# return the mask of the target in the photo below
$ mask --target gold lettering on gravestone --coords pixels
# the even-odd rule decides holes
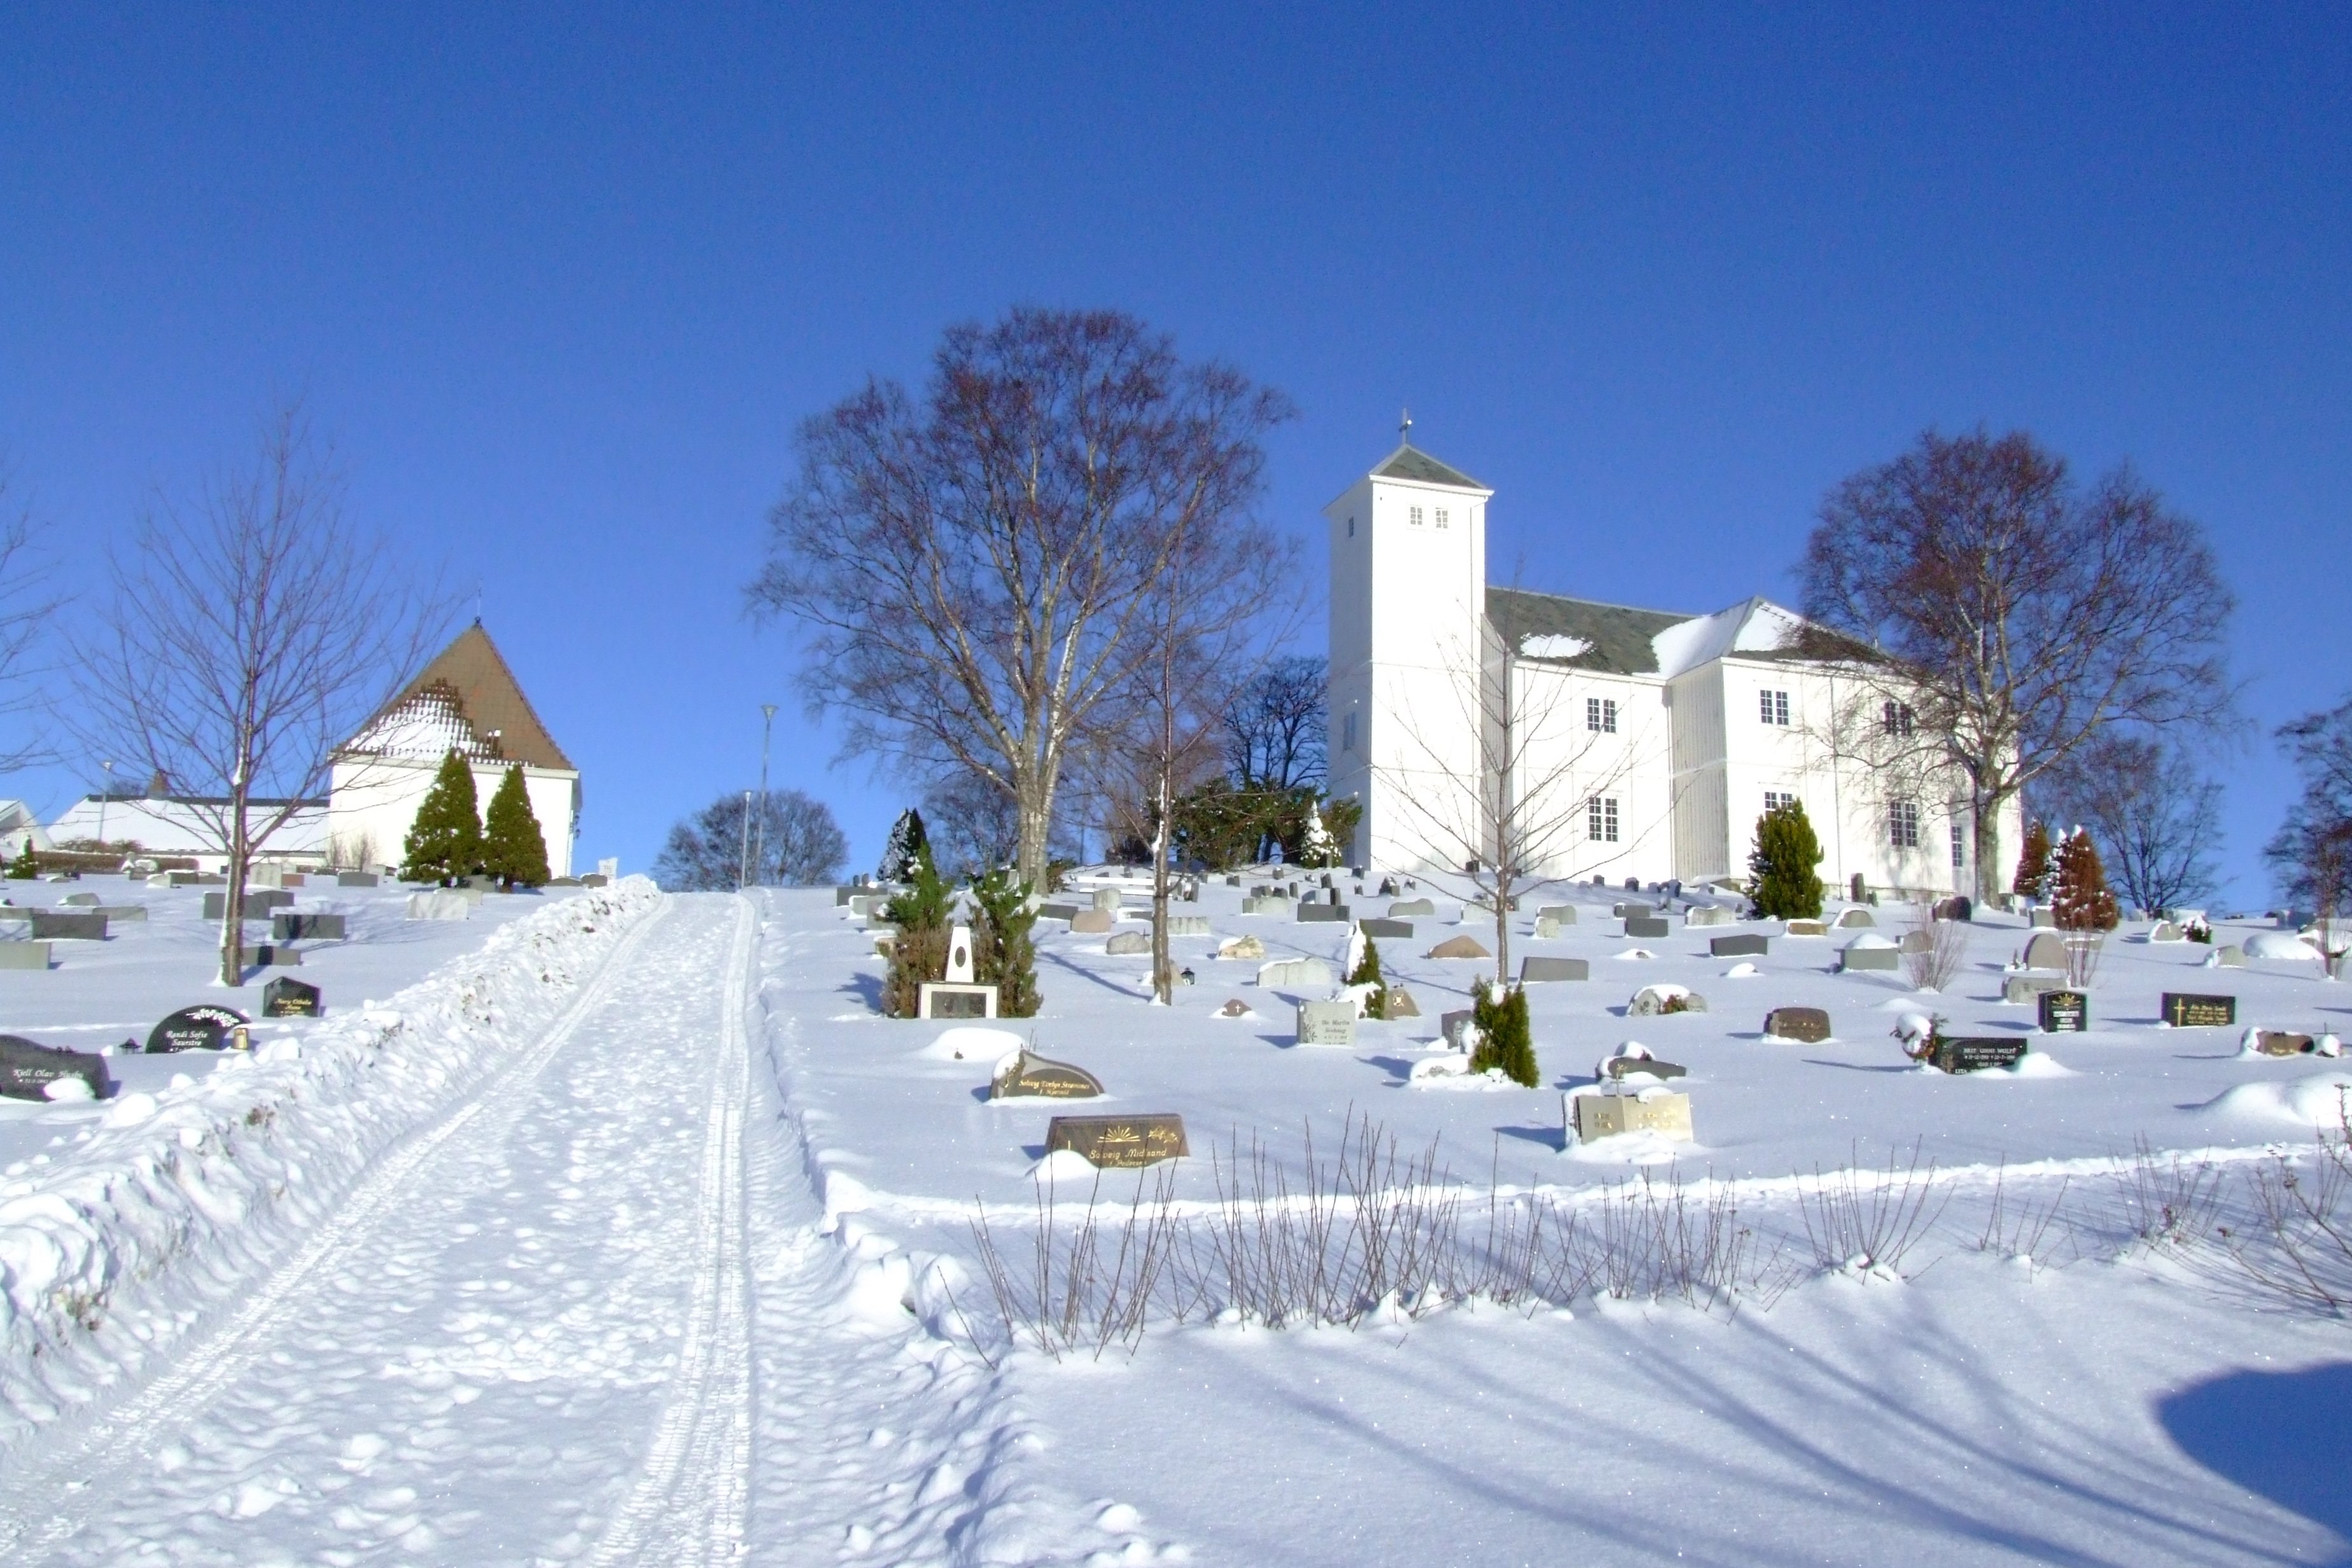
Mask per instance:
[[[1081,1099],[1098,1097],[1105,1092],[1098,1079],[1086,1070],[1070,1064],[1051,1060],[1022,1051],[1011,1067],[992,1082],[992,1099],[1030,1097]]]
[[[2208,1027],[2234,1026],[2236,996],[2164,993],[2160,998],[2163,1019],[2174,1027]]]
[[[1181,1115],[1160,1113],[1120,1117],[1055,1117],[1049,1124],[1046,1142],[1048,1154],[1067,1148],[1101,1168],[1139,1168],[1190,1153]]]

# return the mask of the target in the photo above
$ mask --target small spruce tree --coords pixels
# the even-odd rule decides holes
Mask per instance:
[[[2118,903],[2108,885],[2100,857],[2086,829],[2078,827],[2060,843],[2054,852],[2051,896],[2055,927],[2069,931],[2101,931],[2116,930],[2120,919]]]
[[[913,880],[917,861],[929,857],[930,849],[925,826],[918,810],[910,806],[902,812],[890,830],[877,870],[877,879],[886,884],[906,883]]]
[[[1306,807],[1301,860],[1304,865],[1317,868],[1328,868],[1339,864],[1339,849],[1321,812],[1311,799]]]
[[[1473,1023],[1481,1036],[1469,1065],[1474,1073],[1499,1068],[1507,1078],[1529,1089],[1539,1085],[1539,1073],[1533,1046],[1528,1001],[1523,989],[1481,979],[1474,994]]]
[[[1818,919],[1822,910],[1823,887],[1815,868],[1823,856],[1801,802],[1791,799],[1775,805],[1758,819],[1755,847],[1750,856],[1750,879],[1747,892],[1761,917],[1776,919]]]
[[[446,754],[418,810],[404,844],[404,863],[399,875],[404,880],[448,885],[476,871],[482,858],[482,832],[471,765],[459,751],[453,747]]]
[[[1033,928],[1038,914],[1027,905],[1031,888],[1006,868],[1000,868],[973,884],[972,895],[979,910],[973,931],[975,981],[997,986],[999,1000],[1000,1017],[1034,1017],[1042,1004],[1036,980]]]
[[[532,888],[544,887],[550,876],[544,836],[530,804],[522,767],[519,763],[509,768],[495,790],[486,815],[482,858],[486,873],[496,877],[509,889],[518,885]]]
[[[883,1005],[886,1016],[912,1019],[919,1015],[920,985],[945,979],[952,889],[937,872],[927,851],[918,858],[909,870],[907,888],[885,905],[885,917],[895,928],[884,984]]]
[[[2046,896],[2052,873],[2053,846],[2045,825],[2037,819],[2027,827],[2012,884],[2013,894],[2038,902]]]
[[[1362,957],[1345,979],[1348,985],[1370,984],[1375,988],[1367,998],[1367,1016],[1374,1019],[1387,1018],[1388,995],[1376,943],[1371,938],[1364,935]]]
[[[31,837],[28,833],[16,858],[9,865],[6,874],[10,879],[36,879],[38,876],[35,847]]]

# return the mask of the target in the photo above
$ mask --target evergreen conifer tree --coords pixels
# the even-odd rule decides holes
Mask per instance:
[[[1367,1016],[1374,1019],[1386,1019],[1388,995],[1376,943],[1370,936],[1362,936],[1363,949],[1360,959],[1346,977],[1345,984],[1352,985],[1368,984],[1375,987],[1367,999]]]
[[[1791,798],[1774,805],[1758,819],[1756,846],[1751,854],[1748,895],[1761,917],[1775,919],[1817,919],[1822,912],[1823,887],[1815,868],[1823,856],[1801,803]]]
[[[2086,829],[2079,827],[2054,850],[2051,896],[2054,922],[2058,929],[2073,931],[2111,931],[2119,923],[2120,912],[2117,901],[2109,887],[2101,859]]]
[[[1339,863],[1338,847],[1318,806],[1311,799],[1307,803],[1301,858],[1303,865],[1317,868],[1328,868]]]
[[[896,884],[913,880],[917,860],[929,858],[930,851],[926,829],[919,811],[911,806],[902,812],[890,830],[877,871],[877,879],[886,884]]]
[[[1037,914],[1028,904],[1030,887],[1008,868],[1000,868],[973,884],[972,894],[980,913],[973,931],[975,981],[997,986],[999,1017],[1034,1017],[1042,1004],[1035,975],[1035,952],[1032,931]]]
[[[544,835],[529,801],[522,767],[519,763],[509,768],[494,792],[484,820],[483,868],[509,889],[518,885],[532,888],[544,887],[550,875]]]
[[[16,859],[9,865],[6,874],[10,879],[36,879],[38,876],[35,847],[31,837],[28,833]]]
[[[890,900],[885,907],[886,919],[898,929],[891,944],[883,997],[885,1016],[908,1019],[919,1015],[920,985],[945,979],[952,889],[937,872],[927,851],[918,857],[909,870],[907,889]]]
[[[470,764],[458,750],[449,750],[420,806],[404,845],[404,863],[399,875],[404,880],[447,885],[475,872],[480,863],[483,847],[477,794]]]
[[[2053,847],[2046,826],[2037,818],[2028,826],[2012,884],[2012,892],[2030,900],[2039,901],[2046,896],[2051,878]]]
[[[1528,1001],[1523,989],[1481,979],[1474,994],[1473,1023],[1481,1037],[1469,1066],[1474,1073],[1500,1068],[1507,1079],[1531,1089],[1539,1085],[1539,1073],[1533,1047]]]

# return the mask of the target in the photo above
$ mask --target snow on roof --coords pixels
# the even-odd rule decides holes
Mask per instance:
[[[1519,650],[1522,656],[1535,658],[1566,660],[1579,658],[1591,651],[1594,646],[1590,639],[1571,635],[1538,634],[1526,637],[1521,640]]]
[[[1668,679],[1711,661],[1735,653],[1772,654],[1794,649],[1806,623],[1796,614],[1760,597],[1755,597],[1725,610],[1669,626],[1652,638],[1658,671]]]

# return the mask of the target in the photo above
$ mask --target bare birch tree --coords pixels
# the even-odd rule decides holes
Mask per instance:
[[[876,382],[801,428],[799,481],[772,514],[768,562],[749,593],[755,613],[793,616],[806,637],[800,683],[814,710],[836,709],[847,717],[846,750],[890,757],[927,775],[955,763],[988,778],[1019,804],[1019,875],[1042,887],[1055,795],[1074,742],[1108,697],[1129,689],[1150,647],[1153,595],[1201,521],[1242,513],[1261,488],[1263,434],[1289,414],[1286,401],[1219,362],[1181,362],[1170,339],[1121,312],[1016,309],[992,326],[960,325],[946,332],[920,405],[897,384]]]
[[[8,470],[0,467],[0,715],[15,720],[38,710],[44,703],[36,678],[47,671],[40,654],[58,601],[50,590],[50,570],[37,547],[37,529],[30,508],[14,500],[16,486]],[[42,730],[16,731],[0,742],[0,769],[17,769],[53,760],[57,750]]]
[[[1804,560],[1805,615],[1826,628],[1868,645],[1875,657],[1843,664],[1854,683],[1848,728],[1881,727],[1864,759],[1921,777],[1953,769],[1967,788],[1979,899],[1998,900],[2003,865],[1998,818],[2020,793],[2116,724],[2149,733],[2217,725],[2232,706],[2221,650],[2234,601],[2199,527],[2123,467],[2084,489],[2073,482],[2066,463],[2021,431],[1994,437],[1980,430],[1952,438],[1927,431],[1911,452],[1849,478],[1825,499]]]
[[[110,754],[166,782],[194,827],[228,863],[219,956],[222,984],[242,984],[244,881],[254,857],[330,781],[336,752],[414,676],[446,624],[446,606],[400,573],[383,541],[363,533],[343,512],[344,480],[330,457],[317,450],[299,406],[287,406],[266,420],[253,465],[216,476],[184,505],[162,498],[140,521],[130,547],[109,559],[109,598],[92,631],[76,638],[80,739],[92,752]]]

